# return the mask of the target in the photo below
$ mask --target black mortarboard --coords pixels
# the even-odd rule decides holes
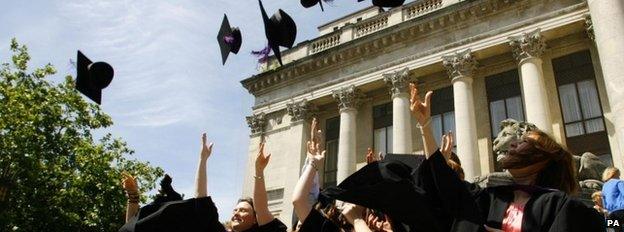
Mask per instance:
[[[403,3],[406,1],[404,0],[374,0],[372,1],[373,5],[380,7],[397,7],[403,5]]]
[[[318,3],[320,6],[322,11],[324,11],[323,7],[323,3],[322,3],[324,0],[301,0],[301,4],[306,8],[308,8],[312,7]],[[328,0],[325,0],[326,1]]]
[[[258,0],[265,28],[265,32],[268,42],[269,46],[273,51],[281,66],[282,64],[281,55],[280,51],[279,46],[287,47],[288,48],[292,48],[296,38],[297,29],[294,21],[287,13],[280,9],[274,14],[269,18],[262,4],[261,0]]]
[[[388,215],[395,222],[413,225],[417,225],[424,231],[438,231],[438,221],[436,220],[429,204],[431,202],[424,190],[415,185],[413,180],[412,173],[415,170],[402,162],[384,159],[380,161],[368,164],[348,177],[337,186],[328,188],[322,192],[325,196],[380,211]]]
[[[112,81],[114,74],[114,70],[108,63],[102,62],[96,62],[94,63],[89,59],[79,50],[77,53],[77,66],[76,89],[98,104],[101,104],[101,90],[107,87]]]
[[[182,196],[173,189],[172,184],[172,179],[167,173],[163,178],[160,183],[160,187],[159,192],[155,197],[154,202],[157,203],[165,203],[163,202],[182,200]]]
[[[240,30],[236,27],[231,28],[226,14],[225,14],[219,31],[217,36],[218,44],[219,44],[223,63],[224,65],[230,52],[236,54],[237,54],[241,46],[242,42],[242,36]]]
[[[372,2],[374,6],[383,7],[397,7],[403,5],[403,3],[406,1],[404,0],[372,0]],[[361,2],[365,0],[363,0],[358,0],[358,2]]]

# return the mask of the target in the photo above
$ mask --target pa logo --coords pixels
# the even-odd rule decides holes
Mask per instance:
[[[607,219],[607,227],[619,227],[620,225],[619,221],[616,219]]]

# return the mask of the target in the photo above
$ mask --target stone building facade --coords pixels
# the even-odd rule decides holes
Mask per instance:
[[[272,158],[265,174],[270,210],[288,225],[292,224],[293,212],[290,198],[305,158],[305,149],[311,117],[317,117],[324,132],[324,142],[327,153],[320,175],[321,186],[333,186],[364,165],[367,147],[386,153],[422,153],[421,137],[414,118],[410,116],[408,82],[415,82],[423,90],[434,90],[431,122],[437,137],[450,129],[456,137],[456,150],[468,179],[497,170],[492,150],[493,141],[500,129],[498,123],[507,118],[531,122],[550,134],[576,154],[591,152],[607,163],[624,169],[620,147],[624,145],[624,58],[624,2],[620,0],[419,0],[386,11],[372,6],[318,27],[321,36],[304,42],[282,53],[284,65],[280,67],[273,57],[263,64],[261,72],[242,81],[242,85],[254,96],[253,115],[246,117],[252,132],[242,195],[252,195],[254,162],[258,143],[264,138]]]

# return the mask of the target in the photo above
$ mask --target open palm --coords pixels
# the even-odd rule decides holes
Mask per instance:
[[[429,119],[431,115],[431,104],[430,104],[433,93],[432,91],[426,92],[424,101],[421,100],[416,86],[414,83],[410,83],[409,88],[410,86],[410,110],[411,112],[417,120],[420,125],[426,124]]]

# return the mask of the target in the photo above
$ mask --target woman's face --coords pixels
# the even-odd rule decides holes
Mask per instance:
[[[253,227],[256,223],[256,218],[255,213],[252,207],[249,203],[245,202],[239,202],[236,206],[233,211],[233,215],[231,221],[232,229],[237,232],[244,231]]]

